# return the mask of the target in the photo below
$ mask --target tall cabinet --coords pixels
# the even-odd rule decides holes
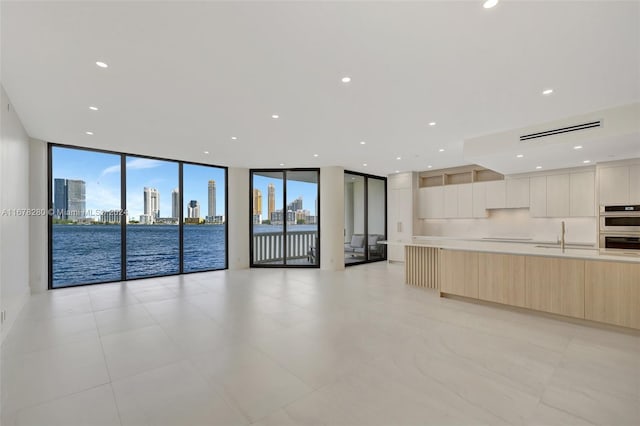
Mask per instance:
[[[387,238],[390,243],[387,248],[387,257],[389,261],[404,261],[404,247],[398,243],[410,243],[413,235],[414,204],[414,191],[416,187],[416,173],[408,172],[388,176],[387,195]]]

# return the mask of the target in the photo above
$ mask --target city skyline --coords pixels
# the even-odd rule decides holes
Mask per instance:
[[[94,215],[87,217],[99,219],[98,211],[120,210],[120,155],[72,148],[54,147],[52,151],[53,179],[81,180],[85,182],[86,200],[86,211]],[[130,218],[137,220],[144,214],[144,187],[155,188],[159,193],[159,209],[161,217],[169,217],[173,212],[173,197],[168,195],[178,187],[178,162],[127,156],[126,161],[127,192],[126,207]],[[212,166],[204,166],[184,163],[183,170],[184,197],[183,195],[184,210],[186,214],[188,200],[207,200],[208,192],[208,181],[216,180],[216,212],[225,212],[225,174],[224,169]],[[54,195],[52,190],[52,200],[55,204]]]
[[[273,206],[269,205],[271,200],[267,199],[267,209],[262,208],[261,215],[262,220],[269,220],[271,216],[270,211],[272,206],[274,211],[283,210],[283,180],[269,176],[265,176],[255,173],[253,176],[253,183],[254,195],[251,200],[256,200],[255,194],[255,190],[260,191],[260,194],[267,194],[268,198],[270,185],[273,189]],[[288,195],[287,206],[302,196],[303,202],[303,209],[309,211],[312,216],[317,216],[317,195],[318,187],[316,182],[307,182],[290,179],[287,182],[287,197]],[[254,204],[251,208],[255,208]],[[262,195],[260,199],[262,202]]]

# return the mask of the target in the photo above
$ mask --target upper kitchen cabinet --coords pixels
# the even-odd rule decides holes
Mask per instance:
[[[530,217],[546,217],[547,213],[547,176],[536,176],[531,178],[530,179]]]
[[[594,195],[595,189],[595,174],[591,169],[590,171],[531,177],[530,182],[530,217],[591,217],[596,216]]]
[[[506,208],[506,184],[504,180],[497,181],[486,182],[486,188],[485,186],[486,194],[486,203],[485,205],[486,209],[495,209]]]
[[[598,201],[600,205],[615,204],[636,204],[640,203],[640,160],[631,160],[631,162],[615,163],[606,163],[598,166]]]
[[[420,188],[418,194],[418,216],[420,219],[443,218],[444,216],[444,209],[443,202],[444,204],[443,186],[436,186],[434,187],[430,187]]]
[[[525,208],[530,206],[530,178],[513,178],[511,179],[506,179],[506,208]]]
[[[595,202],[595,173],[592,171],[581,173],[574,173],[570,174],[570,199],[569,203],[570,207],[570,217],[587,217],[596,215]]]
[[[486,218],[488,214],[486,207],[486,182],[477,182],[472,184],[472,216],[475,218]]]
[[[569,174],[563,174],[559,175],[553,175],[547,176],[547,217],[568,217],[570,214],[570,178]]]
[[[625,204],[629,202],[630,183],[630,168],[627,166],[619,166],[617,167],[604,167],[599,169],[599,180],[598,184],[599,202],[601,205],[612,204]]]

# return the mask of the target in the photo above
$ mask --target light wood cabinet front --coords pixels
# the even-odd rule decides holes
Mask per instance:
[[[525,256],[503,254],[483,253],[479,253],[479,298],[483,300],[523,307],[525,306]]]
[[[640,328],[640,264],[616,262],[587,261],[585,269],[585,318],[591,320],[633,328]]]
[[[548,257],[541,257],[527,256],[525,263],[525,303],[527,308],[579,318],[584,318],[584,279],[585,261],[574,259],[564,259]]]
[[[446,250],[442,250],[440,254],[440,286],[441,292],[473,298],[478,298],[478,259],[479,253],[473,252]]]

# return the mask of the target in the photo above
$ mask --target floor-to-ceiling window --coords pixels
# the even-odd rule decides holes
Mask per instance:
[[[320,254],[319,239],[319,169],[286,169],[284,170],[251,170],[250,204],[251,222],[251,266],[297,266],[318,267]]]
[[[129,215],[129,220],[126,227],[126,278],[135,278],[175,274],[180,272],[180,240],[178,219],[171,216],[171,191],[179,186],[179,162],[126,156],[126,208]]]
[[[386,178],[379,177],[353,172],[344,172],[344,204],[345,208],[344,215],[345,226],[344,233],[344,261],[346,266],[350,265],[382,260],[386,260],[386,246],[381,242],[386,240]]]
[[[121,258],[122,237],[121,228],[121,159],[119,155],[93,151],[53,147],[50,152],[50,236],[50,271],[52,287],[61,287],[91,283],[120,280],[122,275]]]
[[[183,184],[184,194],[182,198],[182,206],[184,253],[184,272],[190,272],[225,268],[226,226],[226,178],[224,169],[207,166],[184,163],[183,168]],[[176,208],[179,202],[180,195],[173,192],[172,199],[176,201]],[[177,209],[174,214],[178,215]],[[178,191],[177,187],[174,191]]]
[[[191,272],[206,271],[227,268],[226,196],[226,168],[81,148],[49,144],[49,287],[54,288]]]

